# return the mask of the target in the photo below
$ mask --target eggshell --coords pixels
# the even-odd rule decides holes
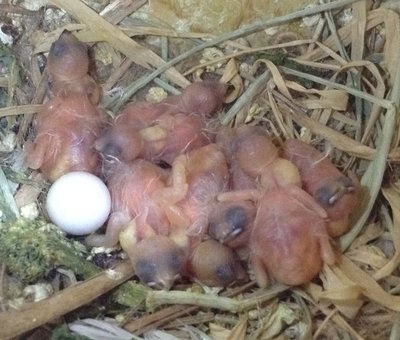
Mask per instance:
[[[75,171],[63,175],[52,184],[47,195],[46,206],[49,218],[56,225],[66,232],[73,235],[85,235],[95,231],[101,227],[107,219],[111,209],[111,199],[110,194],[106,186],[101,179],[90,173],[82,171]]]

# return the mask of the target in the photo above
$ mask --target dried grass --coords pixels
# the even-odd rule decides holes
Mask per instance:
[[[45,80],[39,71],[37,55],[45,52],[63,29],[75,31],[81,40],[92,43],[104,42],[120,53],[111,64],[114,69],[104,83],[107,91],[103,102],[115,112],[140,89],[161,75],[180,88],[190,83],[186,77],[199,77],[206,68],[221,64],[216,70],[224,80],[233,84],[234,90],[229,99],[235,103],[219,117],[222,125],[262,124],[278,142],[292,136],[314,143],[322,141],[335,151],[333,156],[338,167],[353,171],[361,178],[362,198],[350,232],[336,241],[343,254],[336,265],[323,267],[319,280],[304,286],[291,289],[277,285],[265,290],[255,289],[252,284],[226,291],[229,296],[189,293],[179,290],[168,292],[143,292],[149,311],[127,313],[121,326],[139,336],[153,328],[173,330],[182,337],[195,334],[193,329],[178,327],[191,324],[214,339],[281,338],[292,335],[297,338],[333,339],[337,338],[378,339],[399,338],[400,286],[400,190],[398,164],[400,154],[397,109],[400,103],[400,20],[395,2],[388,2],[373,10],[369,1],[342,0],[325,4],[320,25],[316,26],[313,40],[301,39],[258,48],[243,46],[235,39],[321,11],[320,6],[254,24],[216,37],[194,33],[184,34],[156,27],[123,27],[118,24],[134,7],[124,13],[131,1],[117,0],[109,10],[101,15],[79,0],[64,1],[50,0],[51,4],[64,10],[79,23],[67,24],[34,39],[31,69],[27,73],[35,87],[30,104],[19,100],[15,86],[18,80],[12,77],[0,77],[0,86],[7,89],[9,98],[18,98],[0,110],[0,118],[27,115],[20,123],[20,136],[24,137],[31,121],[31,115],[40,109]],[[77,286],[70,287],[45,301],[25,306],[21,311],[8,311],[0,314],[0,338],[16,336],[65,314],[87,303],[132,276],[132,271],[122,264],[116,269],[122,273],[116,282],[104,273]],[[208,39],[171,60],[164,60],[148,48],[128,36],[157,35],[165,38]],[[183,70],[182,61],[195,60],[198,53],[211,46],[220,46],[225,55]],[[112,88],[120,87],[120,80],[134,62],[148,70],[145,75],[122,89],[119,95],[113,95]],[[351,4],[353,20],[338,28],[331,10]],[[0,189],[9,207],[18,212],[4,173],[0,170]],[[282,49],[292,49],[305,46],[303,54],[278,60],[265,55],[282,55]],[[383,185],[384,173],[391,173],[392,180]],[[322,35],[324,24],[329,27],[328,34]],[[249,66],[247,70],[239,69],[239,63]],[[395,249],[391,253],[383,245]],[[95,289],[101,283],[101,289]]]

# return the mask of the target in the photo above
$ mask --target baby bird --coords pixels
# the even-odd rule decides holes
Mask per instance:
[[[326,212],[305,192],[297,186],[292,186],[285,188],[276,188],[264,194],[258,202],[258,207],[250,240],[249,247],[251,255],[251,261],[258,285],[262,287],[266,287],[270,279],[274,279],[279,282],[289,285],[300,285],[311,281],[321,270],[323,263],[331,264],[335,263],[335,255],[330,243],[330,239],[326,227]]]
[[[178,182],[180,188],[184,182],[187,186],[187,191],[182,200],[177,203],[182,212],[188,219],[188,225],[187,232],[191,235],[205,235],[210,213],[216,201],[217,195],[228,188],[229,173],[224,154],[223,154],[217,144],[210,144],[181,155],[176,158],[172,165],[172,187],[176,187]]]
[[[70,33],[64,32],[51,48],[48,60],[48,70],[52,80],[50,98],[45,104],[43,111],[38,113],[36,120],[37,135],[34,141],[27,141],[25,145],[28,166],[32,169],[40,169],[44,176],[52,182],[67,172],[79,170],[97,173],[99,169],[101,157],[93,147],[94,143],[107,123],[107,117],[103,110],[96,106],[99,96],[97,85],[87,74],[89,62],[85,46]]]
[[[113,170],[109,175],[107,185],[111,193],[112,205],[112,212],[109,219],[105,235],[91,235],[85,240],[89,245],[111,247],[120,242],[121,246],[128,255],[130,259],[136,274],[142,282],[152,287],[160,289],[169,289],[181,272],[185,264],[188,244],[184,230],[179,229],[186,226],[187,219],[180,214],[178,208],[174,207],[174,203],[182,199],[180,194],[185,195],[187,188],[170,190],[167,184],[170,172],[146,160],[138,159],[128,164],[122,163],[116,164]]]
[[[216,136],[216,143],[222,148],[229,164],[231,181],[229,192],[219,194],[217,199],[225,205],[220,210],[216,209],[210,221],[209,232],[210,236],[233,247],[244,246],[249,237],[253,223],[255,213],[258,208],[254,203],[263,193],[276,187],[301,186],[300,174],[296,166],[289,161],[280,157],[278,149],[267,135],[260,128],[255,126],[244,125],[237,128],[222,128]],[[224,218],[222,214],[230,212],[230,206],[236,207],[232,215],[245,221],[240,227],[228,220],[228,215]]]
[[[115,165],[107,180],[107,186],[111,195],[112,206],[105,236],[94,235],[89,238],[91,245],[98,245],[110,247],[115,246],[118,242],[120,232],[134,219],[136,219],[137,229],[140,230],[149,224],[154,233],[161,235],[168,235],[169,231],[169,221],[165,212],[165,208],[157,199],[160,192],[166,188],[166,182],[169,176],[168,171],[160,168],[152,163],[145,160],[137,160],[128,164],[120,163]]]
[[[95,142],[95,148],[104,155],[105,159],[116,159],[127,162],[137,158],[143,158],[154,162],[163,161],[171,164],[178,155],[205,145],[212,142],[212,136],[208,130],[207,117],[222,105],[227,86],[221,83],[204,81],[199,83],[194,83],[188,86],[181,95],[171,96],[157,104],[142,102],[128,104],[117,117],[113,126],[105,130],[101,137]]]
[[[350,177],[345,176],[341,171],[337,169],[333,163],[320,152],[310,145],[296,139],[288,139],[283,146],[283,155],[297,166],[301,175],[302,185],[305,191],[312,195],[318,204],[322,206],[327,212],[329,220],[328,229],[329,233],[332,237],[336,237],[345,233],[349,228],[349,217],[356,207],[359,199],[360,185],[357,179],[354,175]]]

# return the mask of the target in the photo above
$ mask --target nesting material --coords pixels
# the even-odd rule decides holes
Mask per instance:
[[[140,133],[132,161],[138,156],[163,167],[157,178],[161,183],[152,199],[167,225],[154,231],[148,218],[152,215],[145,205],[138,216],[121,204],[112,221],[118,226],[107,242],[121,243],[142,271],[140,279],[154,287],[172,288],[170,291],[152,290],[140,284],[136,276],[117,301],[123,305],[133,304],[134,315],[113,305],[102,310],[105,318],[120,313],[117,318],[126,330],[140,336],[155,328],[158,334],[186,339],[206,334],[218,339],[219,337],[246,339],[270,337],[311,338],[399,338],[399,162],[400,157],[397,111],[400,102],[400,72],[397,71],[400,56],[400,24],[397,1],[377,2],[338,0],[291,13],[289,16],[267,19],[218,36],[198,32],[177,32],[166,26],[157,27],[156,23],[131,24],[138,16],[126,17],[144,3],[120,0],[109,3],[53,0],[46,11],[28,11],[20,5],[7,5],[7,16],[11,18],[2,29],[17,37],[10,49],[1,49],[0,100],[6,107],[0,109],[0,139],[14,133],[16,139],[0,152],[0,218],[7,224],[20,228],[20,223],[9,222],[18,218],[20,205],[15,202],[23,182],[24,190],[33,183],[25,175],[31,175],[18,160],[23,144],[27,152],[37,136],[41,140],[38,150],[56,146],[52,134],[55,129],[65,134],[81,125],[89,126],[77,119],[67,127],[65,113],[72,112],[71,118],[81,116],[83,106],[97,118],[104,117],[101,127],[90,125],[90,135],[55,148],[46,160],[35,150],[29,166],[40,170],[41,164],[57,163],[54,173],[41,169],[52,182],[64,172],[73,159],[59,159],[54,150],[75,149],[82,140],[95,155],[95,170],[90,167],[82,170],[94,172],[106,182],[116,175],[110,170],[121,161],[119,146],[113,136],[112,143],[94,143],[129,100],[138,105],[152,81],[172,94],[211,76],[224,92],[220,99],[232,104],[219,106],[219,110],[199,123],[205,133],[190,152],[214,144],[224,154],[228,174],[236,173],[211,205],[191,210],[192,201],[206,202],[212,189],[198,195],[196,179],[206,179],[208,156],[199,155],[197,163],[204,173],[194,171],[195,157],[179,158],[178,154],[187,149],[181,144],[171,151],[165,149],[182,105],[164,101],[174,109],[161,119],[150,120],[132,130]],[[4,283],[2,305],[0,338],[16,337],[86,304],[134,275],[131,262],[12,313],[14,301]],[[286,233],[276,241],[259,227],[269,221],[292,221],[284,212],[275,216],[265,207],[275,204],[284,211],[296,205],[324,226],[317,231],[304,227],[310,241],[306,249],[315,254],[310,276],[302,282],[286,282],[295,286],[284,286],[273,282],[279,280],[278,270],[288,266],[293,254],[304,253],[294,233]],[[75,89],[55,76],[50,53],[45,71],[47,52],[65,28],[89,47],[90,73],[106,90],[98,105],[86,85],[77,87],[79,93],[63,97],[64,90]],[[260,148],[243,147],[242,161],[233,166],[232,150],[227,152],[235,143],[214,139],[222,124],[236,131],[243,125],[259,127],[279,153],[268,166],[274,175],[265,177],[257,168],[251,169],[251,151],[260,159]],[[225,288],[211,288],[210,285],[230,285],[201,269],[209,249],[236,254],[234,264],[240,264],[250,279],[268,287],[259,290],[254,282],[243,283],[241,279]],[[149,261],[140,263],[141,253],[138,245],[145,241],[156,249],[159,238],[166,242],[157,250],[173,249],[171,257],[158,256],[170,270],[166,279],[155,279]],[[302,167],[294,155],[284,157],[287,140],[296,139],[318,150],[315,173],[308,179],[304,175],[311,166]],[[341,175],[332,170],[335,183],[320,191],[305,183],[319,175],[327,159],[349,179],[336,181]],[[48,188],[36,180],[31,194],[24,194],[24,206],[38,206],[39,221],[45,218],[42,208]],[[325,208],[315,208],[315,201],[329,203],[344,193],[349,199],[348,210],[331,226],[332,219],[337,219]],[[264,261],[264,251],[256,245],[265,238],[274,245],[287,239],[294,247],[273,257],[277,260]],[[313,36],[301,37],[296,32],[282,32],[281,23],[303,21]],[[303,179],[296,182],[296,171],[290,176],[278,165],[293,161]],[[58,114],[64,118],[46,130],[40,122]],[[13,280],[13,269],[6,263],[2,283]],[[266,45],[254,37],[274,33],[276,38]],[[183,232],[193,217],[197,223],[187,238]],[[235,265],[222,267],[223,278],[234,272]],[[48,92],[47,75],[60,84]],[[219,52],[206,57],[206,48],[215,47]],[[36,221],[24,221],[26,227],[35,228]],[[254,252],[243,251],[250,242]],[[203,221],[211,221],[203,234]],[[76,95],[86,104],[76,104]],[[266,191],[265,188],[278,183],[279,186]],[[15,255],[13,241],[8,249]],[[15,22],[27,22],[12,29]],[[88,71],[77,78],[88,78]],[[93,241],[104,241],[103,234]],[[74,268],[79,268],[80,254]],[[17,237],[30,243],[30,238]],[[41,112],[32,120],[32,113]],[[51,18],[63,18],[55,23]],[[259,269],[247,271],[247,266]],[[250,231],[255,227],[259,235]],[[118,255],[112,261],[120,261]]]

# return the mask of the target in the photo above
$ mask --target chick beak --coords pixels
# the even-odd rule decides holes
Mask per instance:
[[[160,279],[154,282],[150,282],[149,281],[148,286],[154,289],[163,290],[170,290],[173,285],[175,281],[175,278],[160,278]]]

